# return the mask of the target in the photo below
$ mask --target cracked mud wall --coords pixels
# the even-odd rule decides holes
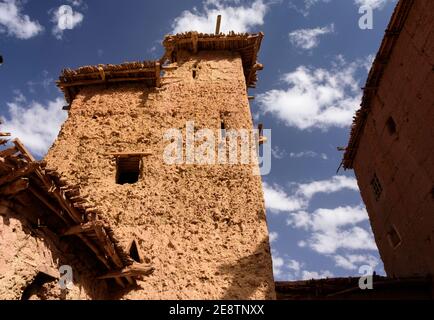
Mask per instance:
[[[30,209],[15,202],[10,202],[3,199],[0,204],[0,300],[47,300],[72,299],[76,300],[85,299],[100,299],[106,297],[107,288],[104,283],[95,285],[94,280],[95,275],[91,266],[84,263],[78,255],[77,250],[72,250],[70,242],[61,240],[42,227],[37,228],[26,215]],[[59,269],[60,265],[70,265],[75,271],[73,282],[74,286],[69,290],[62,290],[59,284]]]
[[[162,88],[146,88],[139,84],[118,84],[83,88],[72,103],[68,119],[63,126],[58,138],[46,157],[49,167],[53,167],[64,173],[72,183],[77,183],[101,210],[125,248],[136,238],[145,262],[153,263],[155,272],[138,283],[138,288],[126,292],[120,291],[113,298],[134,299],[249,299],[275,299],[271,257],[260,176],[252,175],[256,164],[212,165],[179,164],[171,165],[163,163],[163,151],[170,142],[163,139],[165,131],[172,128],[185,130],[187,121],[194,121],[196,129],[208,128],[220,130],[222,113],[226,129],[253,129],[241,59],[237,53],[223,52],[202,52],[194,56],[181,52],[178,56],[177,69],[165,72]],[[143,157],[140,180],[134,184],[116,185],[116,160],[108,153],[119,152],[140,152],[151,151],[151,155]]]

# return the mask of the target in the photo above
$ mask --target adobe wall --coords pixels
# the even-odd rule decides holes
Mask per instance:
[[[434,138],[434,21],[433,17],[434,1],[428,0],[414,1],[414,6],[400,35],[391,57],[387,64],[381,83],[371,108],[354,163],[354,168],[362,194],[368,210],[375,237],[388,276],[402,276],[434,274]],[[377,202],[371,184],[375,172],[382,187],[382,192]],[[393,226],[401,239],[401,243],[393,248],[387,236]],[[396,132],[390,131],[387,122],[390,116],[396,124]]]
[[[49,167],[55,167],[64,172],[71,182],[80,184],[84,193],[91,195],[91,200],[98,205],[126,249],[132,239],[137,240],[146,261],[155,265],[155,273],[139,282],[139,288],[126,293],[120,292],[114,298],[151,299],[275,299],[271,257],[260,176],[252,175],[254,164],[242,165],[168,165],[163,162],[163,152],[168,143],[162,136],[170,127],[185,130],[186,121],[195,121],[195,129],[208,128],[219,130],[223,112],[227,129],[253,129],[241,60],[238,54],[227,52],[201,52],[195,56],[179,53],[178,68],[165,74],[162,89],[149,89],[137,84],[87,87],[80,92],[72,104],[68,119],[64,124],[57,140],[49,151],[46,159]],[[152,150],[152,155],[143,158],[142,178],[135,184],[115,184],[116,164],[111,152],[135,152]],[[192,75],[193,67],[197,70],[195,80]]]
[[[91,268],[80,259],[76,250],[72,250],[67,242],[59,241],[58,237],[43,228],[35,228],[25,216],[29,211],[16,202],[11,202],[1,199],[0,205],[0,300],[47,300],[72,299],[76,300],[105,298],[107,289],[104,283],[94,284],[93,280],[95,276]],[[59,268],[63,265],[69,265],[76,271],[74,275],[74,286],[69,290],[62,290],[59,284]],[[43,282],[38,281],[45,278]]]

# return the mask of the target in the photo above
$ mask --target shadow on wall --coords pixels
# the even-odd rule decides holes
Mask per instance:
[[[238,260],[236,264],[228,264],[222,265],[219,269],[220,272],[231,277],[231,284],[227,289],[221,299],[226,300],[232,300],[263,299],[275,299],[275,291],[269,242],[267,236],[258,245],[253,253]]]

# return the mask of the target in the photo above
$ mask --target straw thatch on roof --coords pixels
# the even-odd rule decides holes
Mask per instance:
[[[57,83],[58,87],[62,90],[69,105],[83,86],[125,82],[137,82],[142,83],[149,87],[160,87],[161,83],[161,66],[167,61],[175,61],[178,50],[186,50],[196,53],[200,50],[213,51],[223,50],[239,52],[241,56],[246,83],[248,87],[255,87],[257,80],[257,70],[262,70],[263,66],[257,62],[257,57],[263,37],[263,33],[253,34],[244,33],[238,34],[232,32],[228,34],[205,34],[192,32],[166,36],[163,42],[165,49],[165,53],[162,58],[157,61],[132,62],[115,65],[112,64],[81,67],[75,70],[71,69],[64,69],[61,74]]]
[[[159,87],[160,67],[159,61],[144,61],[142,62],[130,62],[117,65],[110,64],[93,66],[87,66],[81,67],[75,70],[69,69],[63,69],[57,84],[63,92],[68,103],[72,101],[79,90],[83,86],[122,82],[140,82],[150,87]]]

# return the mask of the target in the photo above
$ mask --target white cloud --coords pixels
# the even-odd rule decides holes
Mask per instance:
[[[302,274],[302,279],[305,280],[317,279],[332,278],[334,275],[330,271],[326,270],[318,272],[314,271],[303,271]]]
[[[22,13],[22,8],[19,1],[15,0],[4,0],[0,2],[0,33],[6,33],[10,36],[16,37],[20,39],[28,39],[33,37],[43,31],[43,27],[39,23],[38,21],[32,21],[29,16]]]
[[[363,205],[358,206],[348,206],[331,209],[320,208],[311,213],[304,211],[295,212],[291,214],[287,221],[288,224],[296,228],[301,228],[310,232],[309,238],[304,241],[304,245],[309,247],[315,251],[322,254],[329,254],[334,253],[339,249],[362,250],[377,250],[377,248],[372,233],[357,225],[369,218]]]
[[[286,150],[282,149],[281,149],[276,145],[274,145],[271,151],[274,158],[279,159],[283,159],[287,154]]]
[[[309,14],[310,9],[315,5],[321,2],[322,2],[326,3],[332,1],[330,0],[306,0],[302,1],[298,0],[292,0],[289,2],[289,6],[305,16],[308,16]]]
[[[28,88],[30,93],[36,93],[38,88],[37,89],[38,86],[48,91],[50,88],[54,87],[54,85],[55,81],[53,77],[51,77],[48,71],[44,70],[42,73],[42,77],[38,80],[31,80],[27,82]]]
[[[352,122],[353,117],[360,104],[361,98],[360,80],[356,77],[358,72],[365,64],[366,59],[348,63],[339,55],[330,70],[320,68],[316,69],[304,66],[300,66],[294,71],[283,75],[282,79],[287,88],[281,89],[273,89],[257,96],[261,114],[269,113],[281,120],[288,126],[297,128],[301,130],[316,128],[326,130],[332,127],[348,127]]]
[[[328,193],[326,194],[337,192],[346,189],[356,191],[358,191],[358,188],[356,179],[352,177],[342,176],[333,176],[332,178],[325,180],[320,180],[302,184],[298,184],[293,187],[293,191],[291,195],[288,195],[282,188],[277,185],[271,185],[265,182],[263,184],[265,203],[268,210],[275,213],[284,212],[290,212],[307,209],[309,202],[317,193]]]
[[[290,259],[287,263],[287,267],[291,270],[292,270],[297,273],[300,271],[303,265],[303,264],[296,260],[292,259]]]
[[[267,209],[273,212],[282,212],[299,210],[306,206],[306,200],[301,198],[293,197],[288,196],[281,188],[276,185],[272,186],[264,182],[263,187],[264,192],[265,202]]]
[[[338,175],[331,178],[331,179],[315,181],[308,183],[300,184],[298,188],[297,193],[308,199],[312,198],[315,194],[320,193],[332,193],[340,191],[346,189],[354,191],[359,191],[357,181],[354,177],[350,177],[342,175]]]
[[[67,0],[68,3],[75,7],[81,7],[85,5],[85,2],[82,0]]]
[[[328,158],[327,154],[323,153],[318,153],[314,151],[308,150],[307,151],[303,151],[295,153],[296,152],[292,152],[289,154],[290,158],[320,158],[324,160],[328,160]]]
[[[369,254],[365,255],[346,254],[345,256],[339,255],[334,256],[335,262],[337,267],[340,267],[349,270],[356,270],[362,265],[369,265],[373,270],[379,263],[379,259],[374,256]]]
[[[269,235],[269,240],[271,243],[276,241],[278,238],[278,233],[276,232],[270,232]]]
[[[65,105],[63,98],[58,98],[52,101],[49,101],[44,105],[34,101],[27,103],[27,100],[22,96],[18,96],[13,102],[6,103],[9,109],[10,118],[5,118],[2,127],[2,131],[11,133],[14,138],[18,138],[36,155],[43,156],[56,138],[60,129],[61,124],[65,121],[67,116],[66,112],[62,110],[62,106]]]
[[[299,228],[311,229],[315,231],[326,231],[335,230],[340,227],[344,226],[357,224],[368,219],[366,211],[363,206],[357,206],[355,207],[348,206],[344,207],[340,207],[333,209],[324,209],[322,208],[318,209],[311,214],[304,211],[293,213],[291,218],[287,220],[289,224],[293,224]]]
[[[51,21],[55,24],[52,29],[52,32],[56,39],[61,40],[63,37],[63,32],[66,30],[71,30],[80,25],[84,19],[84,15],[77,11],[75,11],[70,7],[71,10],[65,10],[65,6],[63,5],[53,10],[52,17]],[[81,5],[82,1],[78,1],[75,5]]]
[[[273,273],[275,277],[279,277],[281,276],[283,272],[283,269],[285,262],[284,260],[275,249],[271,251],[272,255]]]
[[[217,15],[222,15],[221,32],[235,31],[236,32],[244,32],[251,31],[252,28],[263,25],[264,21],[264,17],[269,7],[261,0],[250,1],[228,0],[209,0],[204,3],[202,10],[195,8],[190,11],[183,11],[174,21],[172,25],[172,33],[177,33],[189,31],[197,31],[205,33],[215,33],[215,28]]]
[[[293,259],[288,258],[287,256],[282,256],[276,249],[272,249],[273,272],[275,279],[283,280],[287,280],[291,281],[299,279],[301,275],[301,271],[304,265],[303,263]]]
[[[273,213],[288,212],[287,224],[295,228],[304,230],[308,232],[307,238],[298,242],[299,247],[308,247],[320,254],[331,254],[340,249],[353,250],[377,250],[376,244],[371,231],[364,228],[359,224],[368,220],[368,216],[364,205],[352,206],[341,206],[333,209],[319,208],[312,212],[306,211],[312,198],[319,193],[324,193],[328,194],[345,190],[358,191],[357,181],[354,177],[340,176],[334,176],[329,179],[294,185],[289,195],[282,188],[277,185],[271,185],[264,183],[265,202],[268,211]]]
[[[289,35],[290,42],[295,46],[302,49],[307,50],[311,50],[319,45],[319,40],[320,36],[332,33],[334,32],[334,25],[333,23],[328,26],[309,29],[300,29],[290,32]]]
[[[361,7],[362,6],[368,6],[372,8],[373,9],[382,9],[389,3],[393,3],[397,1],[395,0],[354,0],[354,2],[357,6]]]
[[[300,280],[306,280],[326,278],[330,278],[334,276],[333,273],[328,270],[314,271],[302,270],[306,267],[304,263],[286,256],[282,256],[277,250],[272,250],[273,272],[274,276],[276,280],[293,281]],[[369,264],[369,262],[374,262],[375,257],[371,256],[365,264]],[[354,259],[353,257],[348,259]]]

